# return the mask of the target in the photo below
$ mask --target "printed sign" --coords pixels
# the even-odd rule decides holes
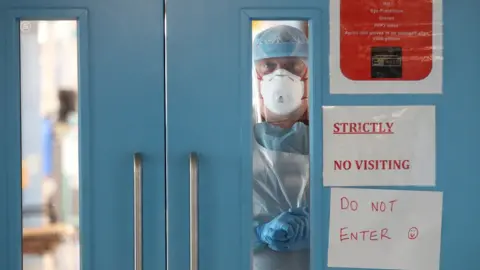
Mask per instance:
[[[331,73],[331,93],[441,93],[442,81],[442,24],[441,1],[413,0],[398,1],[394,0],[369,0],[365,1],[349,0],[331,0]]]
[[[443,199],[441,192],[407,191],[339,188],[332,188],[331,194],[328,263],[329,267],[392,269],[433,270],[439,270],[441,238],[442,208]]]
[[[333,106],[323,108],[324,126],[323,143],[323,166],[324,186],[435,186],[435,106],[378,106],[374,107],[366,106]]]

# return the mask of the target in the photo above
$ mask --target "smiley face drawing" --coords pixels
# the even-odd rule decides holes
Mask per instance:
[[[413,240],[417,238],[419,234],[418,228],[414,227],[413,227],[409,229],[408,234],[408,238],[411,240]]]

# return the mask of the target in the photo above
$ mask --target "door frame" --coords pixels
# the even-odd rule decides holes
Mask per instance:
[[[22,197],[21,178],[21,142],[22,138],[21,127],[21,106],[20,33],[19,20],[76,20],[78,32],[78,69],[79,109],[79,125],[90,126],[91,119],[90,112],[90,101],[88,59],[88,12],[84,9],[9,9],[6,23],[3,31],[7,33],[5,70],[0,70],[0,74],[7,74],[5,92],[2,106],[5,110],[4,128],[5,132],[0,137],[1,142],[8,142],[5,150],[0,157],[0,171],[6,172],[3,178],[8,180],[1,183],[5,192],[3,197],[5,206],[0,209],[4,217],[5,222],[0,222],[0,230],[4,234],[4,250],[0,254],[0,261],[5,262],[6,269],[22,269],[23,258],[22,251]],[[93,222],[90,217],[92,212],[92,195],[84,190],[91,190],[93,184],[91,180],[90,148],[80,145],[90,145],[90,129],[79,129],[79,147],[80,177],[82,181],[80,188],[80,199],[82,203],[80,210],[81,250],[83,265],[90,269],[93,243],[92,235]]]
[[[310,231],[310,237],[315,240],[310,242],[310,269],[317,269],[324,268],[327,264],[329,229],[329,217],[330,189],[323,186],[323,129],[322,106],[326,104],[325,100],[329,90],[328,69],[329,61],[322,60],[322,57],[329,56],[328,42],[329,38],[329,22],[324,10],[317,8],[303,8],[281,9],[277,8],[261,9],[245,8],[241,9],[241,39],[242,43],[240,55],[241,63],[241,89],[252,89],[252,47],[251,43],[252,33],[251,20],[296,20],[308,21],[309,63],[309,81],[309,133],[310,143],[309,147],[310,175],[310,221],[310,228],[316,228]],[[244,202],[241,212],[243,219],[248,221],[242,226],[245,236],[250,234],[253,204]],[[248,162],[248,170],[252,171],[251,147],[244,147],[245,151],[241,154]],[[242,184],[242,191],[247,190],[250,199],[252,195],[252,185],[246,181]],[[241,114],[251,123],[251,117],[245,108]],[[245,140],[250,146],[253,142],[251,136],[247,136]],[[243,98],[241,102],[247,102]],[[241,169],[247,169],[246,165]],[[249,94],[250,100],[253,98]],[[248,121],[244,119],[242,123]],[[247,39],[250,43],[246,43]]]

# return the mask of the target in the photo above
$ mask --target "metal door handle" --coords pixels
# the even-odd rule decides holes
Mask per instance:
[[[196,153],[192,152],[189,157],[190,171],[190,270],[198,270],[198,158]]]
[[[135,153],[133,158],[134,174],[134,237],[134,270],[142,270],[143,267],[142,262],[143,257],[142,248],[142,242],[143,238],[142,231],[142,186],[142,159],[140,153]]]

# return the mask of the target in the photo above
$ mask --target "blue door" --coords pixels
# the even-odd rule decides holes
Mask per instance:
[[[79,269],[73,258],[65,259],[70,252],[59,253],[28,250],[32,232],[48,232],[64,225],[78,229],[82,269],[134,269],[134,265],[143,264],[143,269],[165,269],[166,256],[165,243],[165,194],[164,33],[164,4],[160,1],[17,1],[1,0],[0,5],[0,32],[5,41],[0,44],[1,139],[2,143],[0,177],[2,195],[0,200],[1,230],[0,260],[2,269],[23,269],[37,270],[58,269]],[[40,164],[47,164],[46,158],[38,154],[22,164],[33,151],[40,149],[40,143],[31,143],[41,136],[32,137],[35,130],[40,130],[40,100],[45,96],[48,101],[56,101],[58,88],[73,87],[78,92],[79,182],[78,200],[70,196],[70,202],[74,201],[80,204],[79,223],[70,217],[69,204],[62,199],[57,222],[26,216],[25,210],[35,200],[36,208],[40,208],[41,193],[37,192],[46,180],[38,176]],[[77,53],[67,52],[60,46],[68,41],[49,42],[56,35],[76,38],[73,47]],[[72,22],[76,27],[70,30],[47,22]],[[22,188],[20,182],[22,169],[29,171],[28,183]],[[61,66],[67,58],[77,59],[66,66]],[[60,118],[55,109],[53,118],[57,123]],[[38,242],[42,244],[53,242],[49,239]],[[22,220],[23,224],[23,257],[22,252]],[[142,250],[143,246],[143,261],[138,256]],[[137,192],[140,186],[143,192]]]
[[[331,188],[323,186],[324,174],[323,106],[390,106],[435,105],[436,154],[435,185],[427,187],[394,187],[399,190],[443,191],[440,269],[478,269],[479,263],[480,237],[473,232],[480,224],[476,208],[478,145],[477,139],[479,131],[476,80],[480,71],[475,52],[480,42],[480,35],[476,29],[480,22],[476,12],[480,7],[477,1],[461,0],[443,3],[443,85],[441,94],[338,94],[330,92],[330,1],[300,0],[225,1],[171,0],[165,4],[161,1],[3,0],[0,4],[0,34],[7,38],[0,45],[0,143],[0,182],[2,193],[0,201],[0,261],[3,269],[22,269],[22,195],[21,178],[23,155],[23,77],[27,76],[21,62],[22,21],[68,20],[77,22],[78,42],[80,240],[82,270],[190,269],[194,270],[253,269],[335,269],[329,266],[330,206]],[[267,232],[283,224],[295,224],[296,243],[277,244]],[[289,85],[295,92],[282,93],[284,85]],[[263,37],[253,37],[267,29]]]
[[[436,164],[434,185],[421,187],[384,184],[383,189],[434,191],[443,192],[443,214],[441,222],[441,248],[438,248],[439,268],[428,266],[417,268],[399,266],[395,269],[477,269],[480,264],[476,251],[480,247],[477,234],[467,232],[480,225],[474,196],[480,186],[475,179],[478,148],[477,137],[480,126],[475,120],[479,112],[476,100],[477,95],[475,79],[480,72],[475,55],[471,53],[480,41],[479,33],[460,29],[471,29],[480,22],[474,11],[479,3],[471,1],[443,2],[443,32],[434,33],[435,39],[442,34],[444,46],[433,48],[443,50],[443,57],[433,61],[443,61],[443,86],[440,94],[424,94],[436,91],[429,88],[406,94],[388,94],[383,90],[355,92],[354,88],[331,91],[330,49],[330,31],[329,17],[334,15],[328,1],[181,1],[169,0],[167,4],[167,111],[167,178],[168,266],[172,269],[189,269],[190,254],[198,249],[198,269],[337,269],[329,259],[329,236],[335,233],[331,227],[330,195],[335,196],[331,188],[323,186],[325,173],[323,158],[330,151],[344,151],[325,146],[323,114],[322,107],[335,106],[386,106],[435,105],[436,155],[430,157]],[[271,254],[281,265],[269,264],[260,258],[252,247],[253,220],[272,206],[266,198],[274,198],[279,205],[302,206],[305,202],[298,191],[305,174],[297,167],[296,182],[287,187],[272,180],[275,176],[288,178],[287,167],[302,161],[297,155],[287,155],[290,162],[284,162],[279,154],[270,159],[264,151],[259,160],[255,147],[259,144],[270,149],[286,147],[281,142],[269,140],[268,135],[278,135],[277,130],[261,123],[268,122],[268,112],[277,112],[277,116],[287,108],[275,105],[262,90],[265,85],[258,81],[281,65],[281,61],[261,62],[261,58],[286,56],[268,45],[279,43],[289,34],[273,31],[254,41],[252,36],[273,25],[269,20],[289,21],[308,20],[308,76],[309,92],[308,121],[310,140],[309,150],[310,226],[310,268],[303,262],[309,258],[285,253],[284,258]],[[192,202],[186,187],[189,179],[189,155],[193,152],[198,155],[198,197]],[[291,32],[292,43],[282,49],[296,57],[302,56],[302,38]],[[358,260],[353,254],[342,258],[342,264],[355,268],[396,268],[378,266],[375,259],[363,264],[351,264],[349,260]],[[189,241],[189,234],[196,229],[196,223],[191,224],[189,209],[197,207],[198,202],[198,243]],[[287,134],[281,134],[291,152],[302,153]],[[407,261],[419,261],[420,252],[407,257]],[[388,258],[400,258],[408,249]],[[295,129],[301,134],[304,124],[298,124]],[[301,81],[304,74],[300,72],[293,77]],[[256,174],[263,169],[263,179]],[[305,122],[300,115],[297,122]],[[263,28],[257,25],[263,20]],[[258,134],[263,129],[263,136]]]

